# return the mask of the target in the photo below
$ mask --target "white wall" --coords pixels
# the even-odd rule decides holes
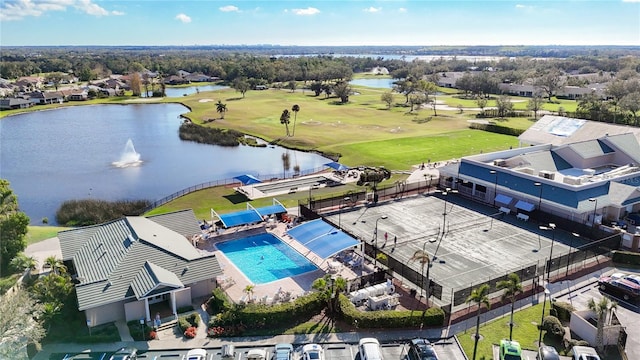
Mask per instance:
[[[176,305],[176,310],[182,307],[186,306],[190,306],[192,303],[192,299],[191,288],[188,287],[181,290],[179,290],[175,291]]]
[[[205,297],[209,297],[212,295],[212,291],[215,289],[216,283],[215,277],[212,279],[202,280],[202,281],[189,285],[191,292],[191,296],[194,298]]]
[[[124,304],[125,318],[126,321],[138,320],[142,318],[146,318],[145,300],[144,300],[134,301]]]
[[[94,308],[85,310],[85,315],[86,319],[91,321],[91,325],[94,326],[116,321],[124,318],[124,302],[118,302]]]
[[[589,310],[584,310],[582,311],[575,311],[571,313],[570,328],[577,336],[586,341],[592,346],[596,346],[596,342],[597,328],[586,320],[590,318],[595,318],[595,314]],[[604,345],[613,345],[617,344],[618,338],[620,333],[621,327],[620,325],[605,325],[604,329],[603,338]]]

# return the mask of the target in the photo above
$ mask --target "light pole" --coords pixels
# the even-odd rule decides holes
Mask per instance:
[[[494,184],[493,203],[493,207],[497,206],[496,205],[496,201],[495,199],[497,195],[497,182],[498,176],[497,171],[493,170],[492,169],[489,173],[494,175]]]
[[[139,320],[141,327],[141,331],[143,336],[143,340],[146,341],[146,335],[144,330],[144,326],[145,320],[146,319],[142,318]]]
[[[350,199],[350,197],[343,197],[345,198],[341,199],[338,211],[339,222],[338,226],[341,231],[341,215],[343,202],[351,200]]]
[[[309,193],[308,197],[309,199],[309,208],[311,208],[311,190],[314,188],[319,186],[321,184],[317,183],[314,183],[309,186]]]
[[[450,193],[455,193],[459,192],[457,190],[453,190],[450,188],[446,188],[442,193],[444,201],[443,221],[443,227],[441,233],[444,234],[445,232],[446,223],[447,207],[448,203],[447,199],[447,195]]]
[[[597,199],[595,198],[588,198],[589,202],[594,202],[593,219],[593,227],[597,226],[596,225],[596,219],[597,203]]]
[[[551,230],[552,232],[552,242],[550,250],[549,259],[549,261],[547,267],[547,283],[551,282],[550,281],[551,262],[552,262],[553,249],[555,241],[555,231],[556,225],[553,223],[549,223],[548,226],[539,226],[540,231],[541,230]]]
[[[388,217],[387,215],[383,215],[376,219],[374,233],[375,244],[374,247],[374,269],[377,265],[377,253],[378,245],[377,241],[378,225],[378,221],[382,219],[387,219]]]
[[[546,300],[548,295],[550,295],[550,291],[545,286],[544,295],[544,299],[542,312],[540,326],[539,335],[538,346],[540,347],[542,344],[542,334],[544,317],[546,305]]]
[[[539,187],[539,196],[538,211],[541,212],[541,203],[543,186],[542,183],[538,182],[536,182],[535,181],[534,186]]]
[[[570,241],[570,247],[569,252],[567,258],[567,264],[566,268],[565,277],[569,276],[568,275],[569,266],[573,248],[573,241],[574,237],[580,237],[580,234],[573,232]]]

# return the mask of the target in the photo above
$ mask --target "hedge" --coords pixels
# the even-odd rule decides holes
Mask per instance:
[[[188,315],[178,317],[178,324],[182,332],[186,331],[188,328],[193,327],[197,328],[199,325],[200,320],[200,316],[196,311]]]
[[[434,307],[430,308],[425,311],[397,310],[388,310],[365,312],[358,310],[345,295],[340,294],[339,299],[339,307],[344,320],[351,324],[356,324],[360,328],[397,328],[427,326],[442,326],[444,323],[444,311],[440,308]]]
[[[472,129],[482,130],[484,131],[502,134],[514,136],[520,136],[525,130],[521,129],[517,129],[503,126],[495,124],[470,123],[469,127]]]
[[[612,253],[612,259],[614,263],[621,264],[640,266],[640,253],[638,253],[627,251],[614,250]]]
[[[272,326],[286,325],[290,324],[292,319],[302,316],[309,316],[320,313],[326,307],[326,302],[322,297],[320,293],[315,292],[307,296],[298,297],[292,302],[282,303],[273,305],[255,304],[249,304],[243,307],[236,315],[238,320],[247,327],[261,326],[266,323]]]
[[[557,315],[558,318],[563,321],[569,321],[571,316],[571,313],[576,309],[570,304],[571,303],[555,301],[557,302],[553,302],[552,307],[555,311]]]

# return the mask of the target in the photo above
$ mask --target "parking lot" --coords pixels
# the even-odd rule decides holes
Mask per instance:
[[[357,344],[339,343],[322,345],[325,355],[325,360],[360,360]],[[433,344],[440,359],[465,360],[466,358],[453,339],[449,340],[440,340]],[[408,345],[401,343],[394,343],[384,344],[381,344],[383,356],[385,360],[407,360],[407,355]],[[138,356],[138,359],[152,360],[157,359],[182,359],[186,354],[188,350],[182,350],[170,351],[141,351]],[[111,354],[99,352],[93,353],[86,353],[74,355],[69,354],[67,360],[78,360],[83,359],[90,360],[108,359]],[[235,360],[246,360],[246,355],[249,350],[257,347],[241,347],[239,346],[235,348],[236,352]],[[221,348],[206,349],[208,353],[208,360],[222,360]],[[301,353],[302,345],[296,345],[294,348],[294,355],[293,360],[297,360],[301,359]],[[267,351],[267,359],[272,359],[274,354],[274,349],[272,345],[271,347],[261,347]],[[65,354],[54,354],[49,358],[53,360],[64,359]]]

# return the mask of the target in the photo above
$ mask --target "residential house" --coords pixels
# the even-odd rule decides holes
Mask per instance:
[[[88,99],[88,91],[84,89],[75,89],[71,91],[71,93],[67,96],[68,101],[84,101]]]
[[[589,94],[593,94],[599,98],[604,99],[606,98],[606,84],[590,84],[584,87],[572,86],[565,86],[557,92],[556,96],[559,98],[574,100],[580,99],[582,97]]]
[[[185,78],[190,75],[191,75],[191,73],[183,70],[178,70],[177,72],[177,76],[182,77],[180,78]]]
[[[373,74],[378,75],[389,75],[389,72],[387,68],[386,67],[376,66],[371,71]]]
[[[166,77],[164,80],[165,84],[170,85],[176,85],[187,84],[190,82],[189,80],[184,78],[177,75],[173,75]]]
[[[27,99],[19,98],[3,98],[1,99],[0,100],[0,110],[6,110],[26,108],[33,106],[33,101]]]
[[[215,254],[198,250],[191,242],[193,236],[202,232],[192,210],[184,210],[171,213],[147,217],[129,216],[103,224],[59,232],[59,236],[63,259],[75,282],[78,309],[84,312],[87,320],[93,326],[120,320],[128,321],[142,319],[151,320],[150,306],[161,307],[175,314],[178,308],[191,305],[194,299],[209,296],[216,285],[216,276],[223,274]]]
[[[445,72],[441,73],[438,79],[437,85],[441,87],[454,88],[456,88],[456,84],[457,80],[461,78],[466,73],[462,72]]]
[[[36,91],[29,94],[28,95],[31,100],[36,104],[42,105],[47,104],[62,103],[64,102],[64,98],[63,94],[57,91]]]
[[[500,83],[498,87],[502,92],[503,94],[514,95],[512,96],[532,97],[534,93],[538,90],[534,85],[526,84],[501,83]]]
[[[219,80],[219,78],[215,77],[211,77],[207,75],[201,74],[191,74],[183,77],[190,82],[207,82]]]

